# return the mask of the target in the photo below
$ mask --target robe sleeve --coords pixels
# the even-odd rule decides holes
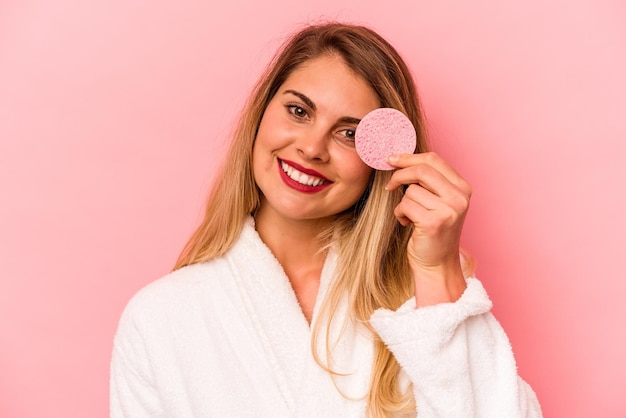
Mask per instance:
[[[150,362],[145,347],[145,343],[138,328],[131,317],[128,307],[121,318],[114,342],[110,371],[110,418],[124,418],[163,417],[163,411],[157,391],[153,384],[153,375]]]
[[[542,414],[537,398],[530,386],[518,376],[516,365],[508,338],[499,323],[490,312],[492,305],[481,283],[476,278],[469,278],[464,294],[456,302],[416,308],[415,298],[410,299],[396,311],[381,309],[375,311],[371,318],[371,324],[393,354],[412,383],[419,418],[451,418],[456,417],[503,418],[540,418]]]

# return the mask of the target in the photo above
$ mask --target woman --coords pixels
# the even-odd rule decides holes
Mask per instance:
[[[492,304],[460,252],[459,239],[471,192],[469,185],[443,159],[427,151],[423,122],[412,77],[401,57],[383,38],[365,27],[333,23],[306,27],[283,45],[256,87],[244,109],[229,152],[208,201],[204,219],[187,244],[173,273],[143,289],[131,300],[120,321],[112,359],[111,416],[118,417],[166,416],[171,417],[379,417],[400,416],[439,417],[538,417],[542,415],[534,393],[518,375],[507,337],[489,311]],[[406,114],[418,130],[417,153],[389,156],[395,171],[375,171],[363,164],[354,150],[354,132],[361,117],[378,107],[392,107]]]

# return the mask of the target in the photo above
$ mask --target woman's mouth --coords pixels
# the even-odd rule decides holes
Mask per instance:
[[[281,176],[289,186],[305,192],[315,192],[320,190],[331,184],[332,182],[318,174],[313,174],[312,170],[308,170],[293,163],[287,163],[286,161],[278,159]]]
[[[302,172],[289,165],[283,161],[280,162],[282,170],[293,180],[301,184],[311,186],[317,186],[328,181],[325,179],[308,174]]]

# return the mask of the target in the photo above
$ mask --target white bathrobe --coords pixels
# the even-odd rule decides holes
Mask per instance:
[[[350,326],[336,345],[337,326],[331,330],[331,343],[336,346],[332,365],[335,371],[347,374],[334,379],[314,361],[311,349],[311,331],[283,269],[257,234],[250,219],[233,249],[219,259],[182,268],[147,286],[134,296],[123,313],[115,339],[111,367],[111,417],[139,418],[144,417],[316,417],[366,417],[366,402],[363,398],[368,389],[373,351],[371,340],[363,326]],[[541,410],[532,389],[518,376],[509,341],[499,324],[489,311],[492,305],[479,281],[469,278],[467,290],[457,302],[416,309],[414,297],[396,311],[377,310],[370,322],[402,366],[404,381],[412,381],[419,418],[484,417],[496,418],[541,417]],[[330,253],[324,266],[313,322],[319,320],[317,313],[336,264],[336,256]]]

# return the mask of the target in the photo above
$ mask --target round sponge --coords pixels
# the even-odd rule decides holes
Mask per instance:
[[[410,120],[400,111],[390,108],[379,108],[370,112],[362,118],[355,131],[355,145],[357,153],[364,162],[372,168],[380,170],[391,170],[395,168],[386,162],[387,157],[393,153],[414,153],[416,145],[416,131]]]

